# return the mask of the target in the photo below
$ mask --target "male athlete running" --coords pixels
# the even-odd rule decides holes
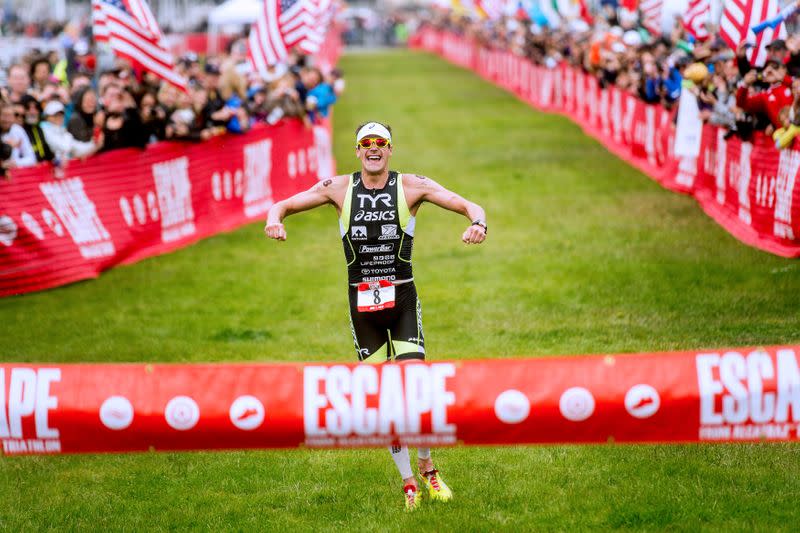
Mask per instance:
[[[339,223],[348,270],[351,326],[358,358],[362,362],[375,364],[388,361],[425,360],[420,304],[413,279],[411,260],[416,212],[424,201],[466,216],[471,221],[461,238],[466,244],[479,244],[485,240],[487,228],[484,209],[423,176],[389,171],[389,160],[392,154],[391,127],[377,122],[370,122],[358,127],[356,135],[356,155],[361,162],[362,170],[349,175],[336,176],[276,204],[269,211],[264,233],[271,239],[287,240],[283,220],[287,216],[327,204],[334,204],[339,214]],[[433,500],[448,501],[453,495],[433,465],[429,448],[418,448],[418,465],[424,486]],[[389,449],[404,481],[405,508],[414,511],[420,503],[417,481],[412,471],[407,446],[396,446]]]

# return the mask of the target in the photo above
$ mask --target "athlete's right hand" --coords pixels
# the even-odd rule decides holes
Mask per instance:
[[[287,237],[285,229],[283,223],[271,223],[267,222],[264,230],[267,237],[270,238],[282,241],[285,241]]]

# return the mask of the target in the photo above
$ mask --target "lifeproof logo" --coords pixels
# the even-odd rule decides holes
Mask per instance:
[[[455,376],[455,366],[450,363],[436,363],[431,365],[419,364],[394,365],[386,364],[381,366],[363,365],[351,368],[346,366],[307,366],[304,371],[304,422],[306,443],[311,446],[352,445],[388,445],[400,438],[406,444],[451,444],[456,442],[456,426],[448,422],[448,407],[455,404],[455,394],[447,388],[447,379]]]
[[[163,242],[172,242],[194,234],[196,230],[194,222],[195,217],[192,205],[191,186],[188,170],[189,161],[187,156],[155,164],[151,166],[156,188],[159,207],[161,213],[162,237]]]
[[[266,213],[273,202],[270,179],[272,167],[272,139],[267,139],[245,145],[244,150],[245,177],[244,194],[244,212],[246,216],[251,217],[258,216]]]
[[[87,196],[81,179],[76,177],[55,182],[48,182],[40,184],[40,189],[66,227],[72,239],[77,246],[82,257],[86,259],[93,259],[111,256],[115,254],[115,248],[110,235],[97,214],[96,206]]]
[[[61,369],[10,368],[10,370],[0,369],[0,436],[4,454],[49,453],[59,453],[61,449],[60,435],[58,429],[50,427],[49,412],[58,406],[57,398],[50,393],[51,384],[61,380]],[[10,383],[6,389],[6,379]]]
[[[779,349],[774,357],[765,351],[756,350],[746,355],[736,352],[697,354],[696,365],[700,398],[700,420],[699,439],[704,440],[747,440],[762,439],[785,440],[800,437],[800,374],[796,355],[792,349]]]

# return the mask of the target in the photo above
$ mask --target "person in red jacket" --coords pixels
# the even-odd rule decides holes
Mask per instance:
[[[772,58],[767,61],[762,73],[763,80],[770,85],[766,91],[755,93],[751,93],[751,86],[757,81],[757,73],[753,70],[748,71],[744,76],[736,95],[736,105],[748,113],[763,113],[767,115],[774,128],[782,128],[782,123],[779,117],[780,110],[792,104],[793,100],[791,85],[791,78],[787,76],[786,65],[776,59]]]

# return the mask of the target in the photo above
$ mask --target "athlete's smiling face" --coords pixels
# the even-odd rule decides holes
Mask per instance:
[[[361,160],[363,172],[370,174],[380,174],[388,169],[389,161],[392,154],[392,148],[390,143],[380,136],[371,135],[362,139],[358,144],[356,150],[357,157]],[[364,146],[367,141],[371,141],[369,147]],[[380,144],[384,146],[377,146]]]

